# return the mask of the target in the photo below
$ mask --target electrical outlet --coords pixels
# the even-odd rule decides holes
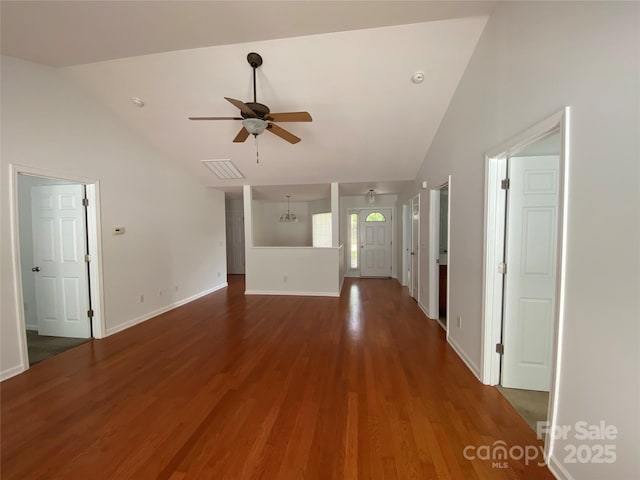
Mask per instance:
[[[283,275],[283,282],[286,283],[288,279],[287,275]]]
[[[144,296],[142,293],[139,297],[139,299],[140,303],[144,303]]]
[[[179,286],[177,285],[175,285],[175,292],[178,292],[179,290]]]
[[[160,289],[158,292],[158,297],[162,297],[163,293]]]
[[[457,316],[457,327],[460,328],[461,328],[462,321],[462,317],[461,316]]]

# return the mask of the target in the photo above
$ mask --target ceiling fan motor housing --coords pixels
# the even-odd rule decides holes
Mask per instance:
[[[264,117],[270,113],[270,109],[265,105],[260,103],[252,102],[246,102],[246,105],[255,113],[258,118],[264,119]],[[251,118],[250,116],[241,111],[240,113],[243,118]]]

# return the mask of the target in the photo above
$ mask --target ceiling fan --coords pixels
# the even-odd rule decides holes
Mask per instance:
[[[256,99],[256,69],[263,64],[262,58],[259,54],[252,52],[247,55],[247,60],[253,70],[253,102],[243,102],[239,100],[227,97],[223,97],[235,106],[240,110],[240,117],[189,117],[190,120],[242,120],[244,126],[232,141],[236,143],[241,143],[245,141],[250,134],[257,136],[267,130],[292,144],[298,143],[301,139],[279,126],[273,122],[311,122],[313,117],[307,112],[297,112],[271,113],[269,107],[261,103],[258,103]]]

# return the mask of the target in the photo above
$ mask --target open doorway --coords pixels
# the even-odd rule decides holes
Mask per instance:
[[[437,260],[438,270],[437,274],[438,276],[437,286],[438,290],[438,321],[446,330],[447,326],[447,312],[448,270],[449,220],[448,222],[449,212],[449,184],[447,183],[440,187],[438,194],[439,198],[438,219],[438,256]]]
[[[29,168],[12,166],[12,198],[13,204],[12,235],[16,257],[16,283],[20,285],[18,317],[22,366],[23,371],[38,362],[95,338],[103,338],[104,332],[101,287],[97,183],[77,179],[51,176]]]
[[[432,318],[438,321],[443,328],[447,331],[448,289],[449,239],[450,180],[450,175],[448,181],[436,189],[430,190],[429,235],[429,251],[430,255],[429,270],[430,295],[429,302],[429,313]]]
[[[484,327],[483,362],[483,382],[498,386],[505,396],[534,429],[538,421],[552,420],[557,388],[556,365],[562,313],[564,226],[566,222],[564,198],[566,187],[568,108],[536,126],[487,155]]]
[[[227,196],[225,200],[226,238],[227,264],[227,273],[230,275],[245,275],[245,253],[244,206],[242,198],[235,198]]]

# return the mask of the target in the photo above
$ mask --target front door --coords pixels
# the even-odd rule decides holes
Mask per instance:
[[[38,186],[32,188],[32,216],[35,287],[38,330],[39,335],[66,337],[91,338],[90,320],[88,316],[89,304],[88,273],[85,257],[86,251],[86,221],[85,208],[83,204],[84,186],[77,185],[60,185]]]
[[[361,268],[360,275],[364,277],[390,277],[392,272],[391,249],[391,211],[388,209],[368,209],[360,211],[361,237],[360,235],[361,246]]]
[[[507,192],[507,217],[505,251],[506,267],[504,294],[503,335],[504,354],[502,360],[502,385],[511,388],[545,391],[549,391],[552,377],[552,353],[557,284],[557,256],[559,209],[559,156],[545,156],[541,157],[516,157],[508,159],[509,185]]]

